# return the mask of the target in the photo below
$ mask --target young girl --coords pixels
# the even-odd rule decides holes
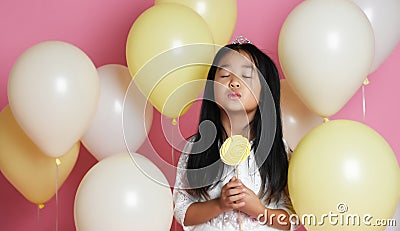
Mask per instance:
[[[202,104],[198,132],[189,141],[183,151],[179,160],[175,186],[173,194],[174,200],[174,212],[176,220],[183,226],[184,230],[240,230],[287,230],[291,228],[289,217],[291,213],[291,204],[286,190],[288,165],[287,152],[283,141],[280,108],[280,85],[278,71],[272,60],[255,46],[249,43],[237,43],[225,46],[219,50],[209,71]],[[249,139],[252,148],[250,155],[247,159],[237,166],[238,177],[235,176],[235,167],[226,165],[220,159],[219,149],[225,140],[232,135],[241,135]]]

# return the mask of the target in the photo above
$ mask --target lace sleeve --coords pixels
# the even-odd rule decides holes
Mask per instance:
[[[184,220],[187,209],[191,204],[199,200],[189,194],[185,189],[189,189],[189,186],[186,175],[186,168],[188,160],[188,149],[190,149],[190,142],[185,147],[182,153],[178,162],[177,168],[176,179],[174,188],[173,192],[174,210],[174,215],[176,220],[182,225],[184,229],[188,228],[183,225]]]

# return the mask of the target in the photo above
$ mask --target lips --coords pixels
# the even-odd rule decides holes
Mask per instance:
[[[229,99],[240,99],[241,98],[241,94],[237,92],[231,92],[233,93],[229,93],[228,96]]]

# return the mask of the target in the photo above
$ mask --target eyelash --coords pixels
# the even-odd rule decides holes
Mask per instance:
[[[230,73],[229,75],[221,75],[221,79],[222,78],[230,77]],[[242,75],[243,78],[252,78],[252,76],[248,76]]]

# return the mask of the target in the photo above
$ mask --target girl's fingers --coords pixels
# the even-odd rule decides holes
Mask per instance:
[[[231,182],[236,181],[236,177],[234,176],[228,181]]]
[[[242,183],[237,181],[231,181],[233,182],[228,182],[224,187],[225,189],[234,188],[242,186]]]
[[[246,189],[244,185],[242,184],[240,180],[235,177],[232,177],[230,181],[226,184],[223,187],[221,191],[221,201],[224,207],[232,209],[236,209],[244,206],[246,204],[242,201],[238,201],[243,199],[246,195],[245,194]]]
[[[228,181],[231,182],[237,182],[241,183],[240,179],[236,178],[236,176],[234,176]]]
[[[244,192],[244,189],[239,187],[235,187],[237,188],[233,188],[226,190],[224,195],[229,197],[232,196],[239,194]]]
[[[233,209],[237,209],[242,207],[245,206],[245,202],[241,202],[239,203],[234,203],[230,204],[231,208]]]
[[[240,194],[239,194],[227,197],[227,200],[231,203],[237,203],[237,201],[242,200],[246,195],[242,193]]]

